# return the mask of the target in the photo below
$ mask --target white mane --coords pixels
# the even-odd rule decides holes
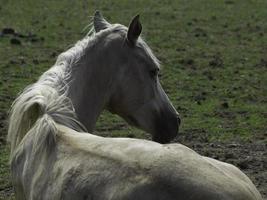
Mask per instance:
[[[67,97],[69,76],[72,68],[79,60],[87,47],[95,43],[94,31],[89,31],[92,33],[76,43],[73,47],[59,55],[59,56],[54,66],[52,67],[41,76],[37,82],[27,87],[14,102],[11,107],[7,140],[11,143],[11,158],[16,148],[20,148],[20,142],[30,129],[35,128],[34,124],[37,123],[39,128],[45,128],[45,126],[54,126],[54,122],[67,126],[78,131],[86,131],[86,129],[77,119],[71,100]],[[40,137],[46,138],[45,131],[35,131],[44,134]],[[54,132],[57,129],[53,128]]]

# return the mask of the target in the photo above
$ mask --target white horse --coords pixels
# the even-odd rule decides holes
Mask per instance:
[[[11,146],[11,172],[16,198],[20,200],[86,200],[141,200],[262,200],[261,196],[249,178],[234,166],[206,157],[201,156],[192,150],[180,144],[169,144],[163,145],[155,142],[137,139],[121,138],[105,138],[93,135],[85,132],[86,128],[91,131],[100,112],[105,108],[120,115],[129,122],[151,133],[155,141],[167,142],[176,135],[179,123],[179,119],[176,112],[161,87],[158,78],[159,64],[147,45],[139,36],[141,32],[141,25],[137,16],[132,21],[128,29],[124,26],[118,24],[110,25],[97,11],[94,18],[95,34],[89,36],[77,43],[74,47],[60,55],[55,65],[41,76],[37,82],[25,89],[12,106],[8,136]]]

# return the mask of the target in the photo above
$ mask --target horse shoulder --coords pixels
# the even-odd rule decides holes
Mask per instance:
[[[58,182],[57,185],[61,185],[62,197],[65,199],[81,199],[85,198],[102,199],[125,199],[123,194],[127,195],[131,191],[138,186],[145,185],[150,182],[149,177],[144,169],[140,165],[139,161],[133,156],[127,155],[128,150],[123,150],[124,148],[132,146],[131,141],[116,139],[99,137],[88,133],[80,133],[63,126],[58,127],[58,152],[57,161],[54,166],[54,174],[60,174],[54,182]]]

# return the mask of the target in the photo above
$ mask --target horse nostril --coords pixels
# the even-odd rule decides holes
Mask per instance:
[[[177,117],[178,125],[182,124],[181,123],[181,119],[178,114]]]

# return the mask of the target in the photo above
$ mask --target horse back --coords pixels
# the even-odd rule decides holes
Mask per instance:
[[[231,165],[201,156],[192,150],[180,144],[164,145],[149,141],[124,138],[104,138],[85,133],[79,133],[66,127],[56,125],[56,144],[54,148],[48,148],[49,152],[41,151],[40,154],[33,156],[33,144],[31,134],[27,134],[24,140],[24,151],[19,154],[12,164],[12,175],[14,176],[16,192],[21,197],[17,199],[67,199],[78,200],[83,199],[106,200],[118,200],[122,199],[137,200],[143,199],[150,200],[174,200],[178,198],[181,200],[191,199],[198,200],[213,199],[220,200],[249,200],[262,199],[256,189],[246,176],[239,170]]]

